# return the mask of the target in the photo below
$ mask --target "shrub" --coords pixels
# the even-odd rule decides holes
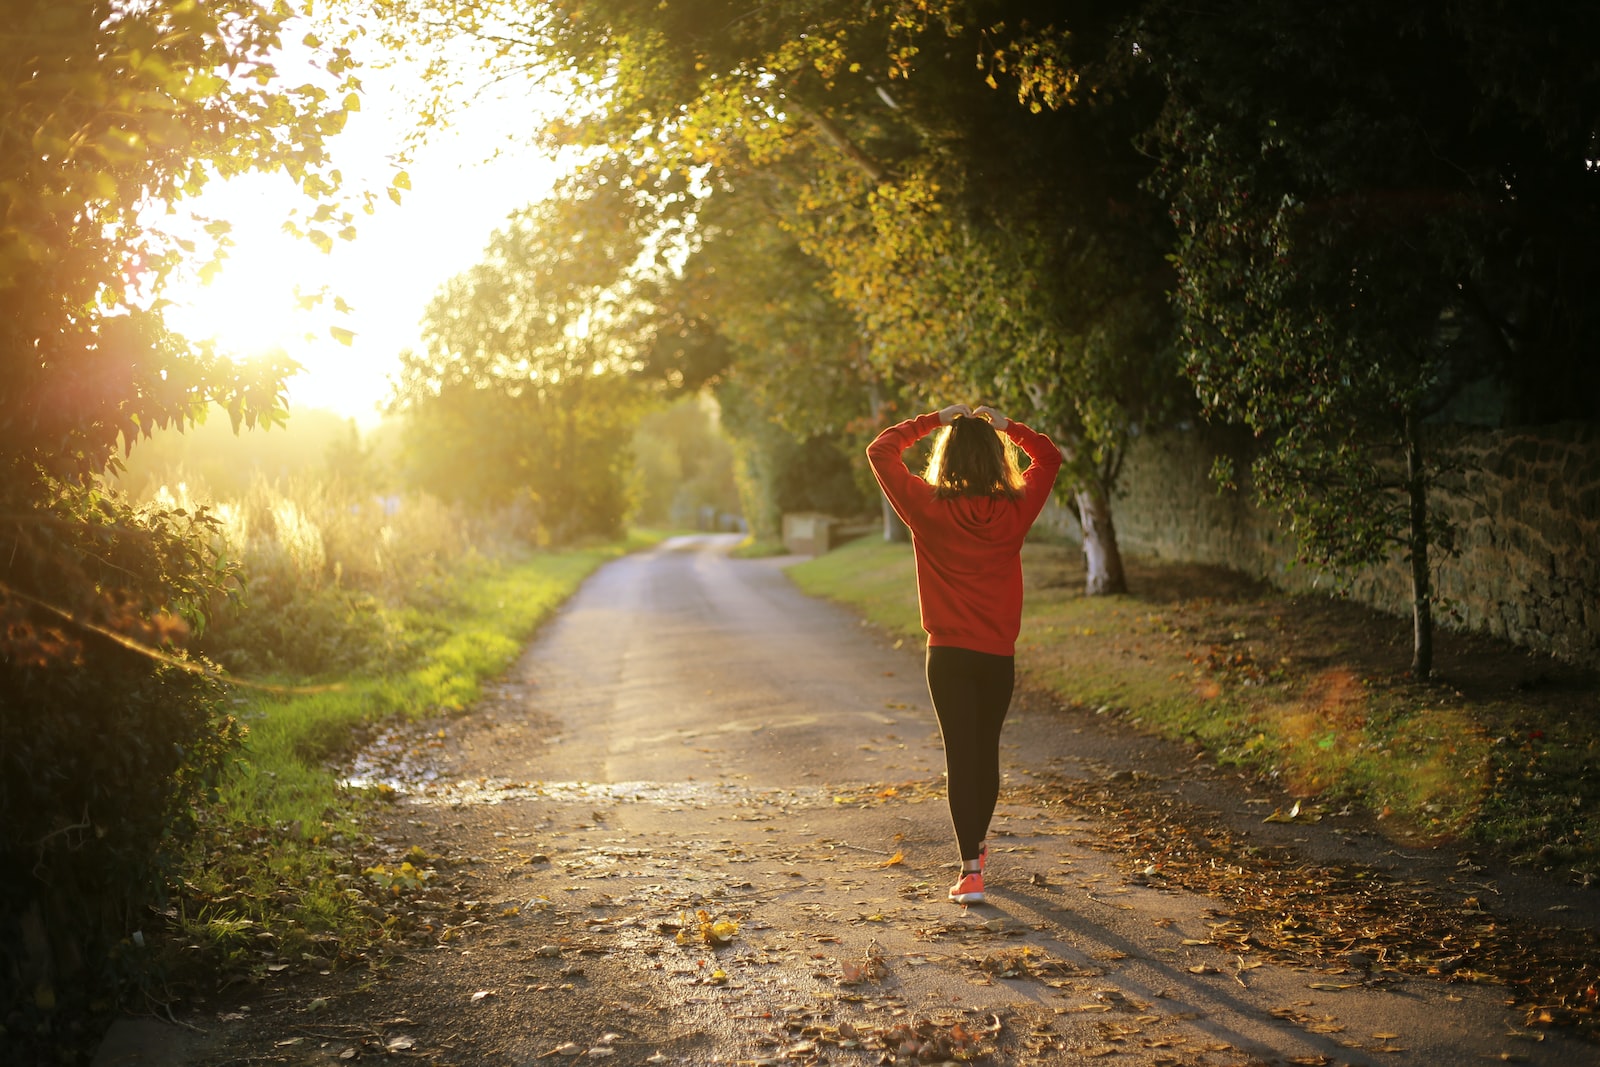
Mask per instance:
[[[438,627],[415,608],[436,604],[450,584],[448,576],[473,570],[482,560],[478,544],[493,546],[507,538],[486,523],[472,524],[459,512],[423,494],[376,496],[332,479],[297,478],[281,484],[258,478],[244,496],[218,504],[217,550],[241,566],[235,595],[218,604],[201,648],[237,674],[292,676],[299,679],[406,669],[439,635]],[[204,488],[175,480],[157,490],[159,504],[191,507]]]
[[[241,733],[215,679],[195,673],[179,652],[141,653],[127,645],[166,643],[205,623],[204,606],[232,574],[206,543],[213,528],[207,516],[182,509],[138,509],[95,488],[51,484],[48,495],[7,499],[11,553],[0,589],[0,866],[8,875],[0,885],[0,1048],[17,1051],[5,1063],[56,1057],[82,1040],[70,1031],[91,1010],[113,1004],[129,935],[142,922],[141,907],[159,896],[162,866],[188,831],[190,804],[211,788]]]

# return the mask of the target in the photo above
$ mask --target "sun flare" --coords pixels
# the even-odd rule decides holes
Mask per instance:
[[[318,323],[299,300],[299,290],[316,288],[308,283],[307,254],[308,250],[288,234],[248,235],[209,283],[195,282],[181,285],[167,314],[168,323],[191,340],[215,342],[219,349],[231,355],[245,357],[279,349],[295,354]]]

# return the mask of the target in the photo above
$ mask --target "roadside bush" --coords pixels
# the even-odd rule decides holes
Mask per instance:
[[[221,684],[97,640],[86,643],[82,663],[0,669],[0,744],[4,769],[0,798],[0,862],[7,872],[0,907],[21,934],[0,944],[10,991],[6,1033],[22,1041],[50,1042],[52,1011],[59,1007],[71,1018],[87,1008],[108,1007],[125,972],[121,964],[130,932],[142,925],[142,906],[157,898],[170,849],[189,832],[190,805],[214,786],[217,774],[242,735],[238,724],[222,712]]]
[[[0,587],[0,870],[0,1049],[4,1063],[71,1057],[87,1016],[113,1006],[144,906],[159,897],[162,870],[190,830],[190,805],[209,791],[241,736],[217,681],[185,669],[191,665],[173,646],[205,621],[204,606],[231,578],[231,569],[209,548],[209,517],[182,509],[138,509],[102,490],[40,481],[29,496],[5,493],[8,559]],[[128,642],[167,648],[158,657],[129,649]],[[33,510],[42,497],[50,510]]]
[[[218,503],[217,550],[241,567],[236,595],[219,604],[201,648],[238,675],[306,678],[405,669],[441,634],[420,608],[437,604],[457,576],[471,572],[485,561],[481,544],[493,555],[510,539],[489,523],[471,523],[458,511],[422,494],[380,496],[353,488],[335,479],[298,478],[281,485],[259,478],[243,497]],[[176,480],[159,488],[156,500],[169,506],[189,506],[204,490]]]

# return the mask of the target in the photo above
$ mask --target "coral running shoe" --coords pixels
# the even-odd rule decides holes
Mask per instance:
[[[965,872],[960,879],[949,891],[949,900],[963,905],[983,902],[985,898],[983,876],[979,871]]]

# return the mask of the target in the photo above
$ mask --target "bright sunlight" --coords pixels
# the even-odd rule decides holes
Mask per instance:
[[[326,408],[369,425],[377,421],[400,350],[419,344],[418,321],[431,296],[447,279],[475,263],[493,230],[514,210],[545,195],[561,168],[558,162],[519,143],[507,132],[526,127],[529,100],[479,99],[404,164],[412,188],[397,206],[382,194],[398,166],[403,137],[414,120],[396,103],[385,109],[379,101],[399,99],[399,92],[371,92],[367,109],[353,116],[338,143],[339,163],[352,197],[367,188],[379,193],[373,215],[358,215],[356,239],[336,242],[327,253],[282,228],[302,196],[284,175],[254,175],[213,185],[186,207],[194,216],[231,222],[233,246],[219,273],[206,285],[193,271],[173,283],[167,295],[175,304],[166,318],[174,328],[196,340],[212,339],[228,354],[247,357],[282,350],[303,367],[287,384],[291,409]],[[349,344],[335,338],[335,331],[349,331]]]

